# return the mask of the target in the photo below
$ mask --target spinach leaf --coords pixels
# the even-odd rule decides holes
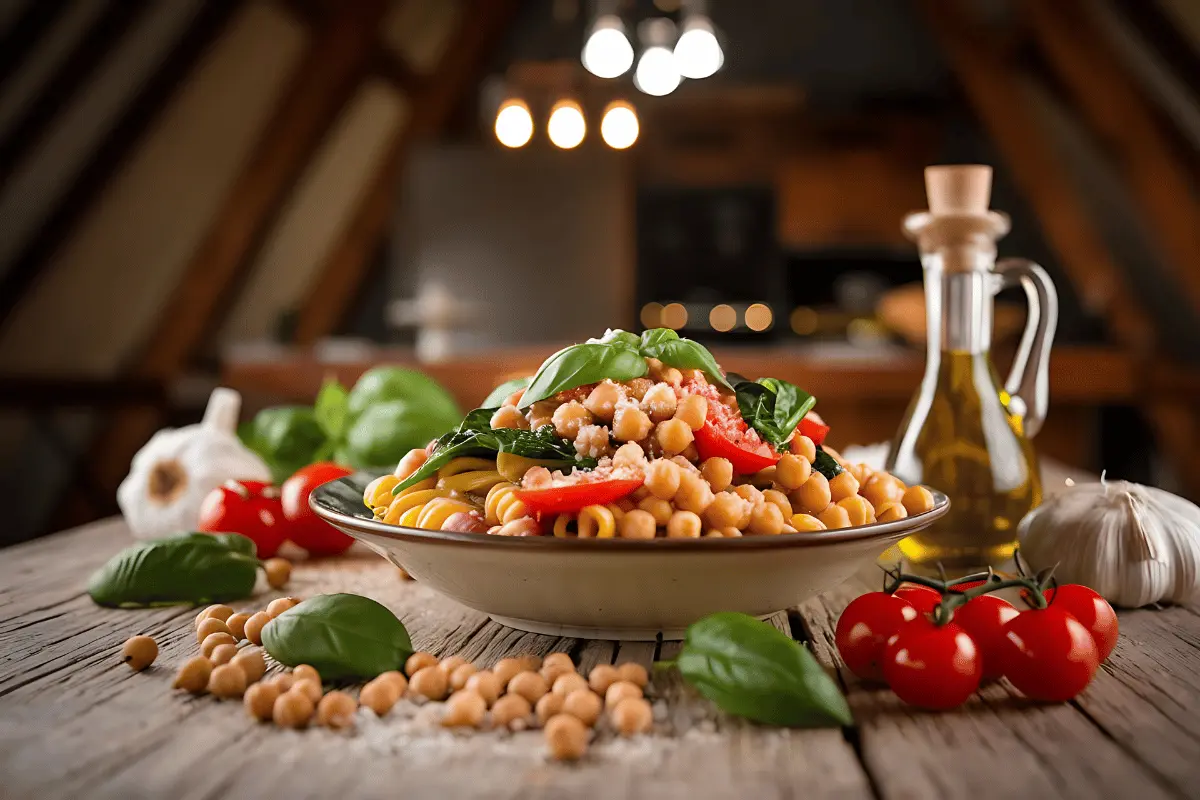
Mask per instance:
[[[742,381],[734,385],[742,418],[750,425],[767,441],[776,447],[781,446],[793,433],[803,417],[817,403],[814,397],[788,382],[772,378],[763,378],[756,382]]]
[[[683,648],[676,662],[685,680],[725,712],[764,723],[792,727],[837,727],[852,724],[850,709],[835,682],[805,648],[772,626],[744,614],[725,612],[711,615],[689,626]]]
[[[140,543],[121,551],[90,577],[87,592],[98,605],[112,607],[141,607],[157,605],[213,603],[245,598],[253,592],[258,564],[253,541],[236,534],[212,535],[200,532]]]
[[[341,439],[346,429],[349,419],[348,401],[349,393],[336,379],[330,379],[325,382],[318,394],[314,406],[314,418],[329,439],[335,442]]]
[[[679,337],[675,331],[667,328],[649,329],[642,334],[640,351],[643,356],[655,358],[670,366],[680,369],[697,369],[704,373],[711,382],[731,390],[733,388],[726,379],[712,354],[705,347],[694,341]]]
[[[833,457],[823,450],[821,446],[816,446],[816,455],[812,465],[813,469],[819,472],[826,478],[831,480],[837,475],[845,471],[837,461]]]
[[[493,409],[500,407],[508,397],[517,391],[528,387],[533,378],[531,377],[518,378],[507,381],[496,387],[481,404],[481,408]]]
[[[392,612],[374,600],[354,594],[330,594],[316,596],[300,603],[271,620],[262,630],[262,645],[273,658],[287,666],[312,665],[326,681],[357,678],[373,678],[386,671],[400,670],[413,651],[409,635],[404,626]]]
[[[317,456],[327,441],[327,437],[312,408],[300,406],[271,407],[260,411],[251,422],[239,428],[239,435],[245,445],[260,456],[270,469],[275,483],[280,484],[299,469],[318,460]]]

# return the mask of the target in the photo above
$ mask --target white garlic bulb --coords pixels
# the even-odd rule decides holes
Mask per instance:
[[[1185,499],[1159,489],[1122,481],[1101,483],[1077,485],[1053,497],[1027,515],[1019,526],[1020,554],[1028,564],[1038,570],[1057,565],[1055,576],[1062,582],[1088,585],[1116,606],[1137,607],[1157,602],[1184,603],[1200,594],[1200,508]]]

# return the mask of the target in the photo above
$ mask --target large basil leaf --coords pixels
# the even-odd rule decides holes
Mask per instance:
[[[502,405],[505,400],[514,393],[519,390],[528,387],[533,378],[529,377],[517,378],[504,382],[491,391],[480,407],[488,409],[495,409]]]
[[[645,359],[635,350],[623,342],[591,342],[573,345],[557,352],[548,358],[541,366],[523,396],[519,407],[524,408],[566,390],[608,379],[619,382],[646,376],[648,369]]]
[[[778,448],[790,438],[801,420],[816,403],[815,398],[789,382],[771,378],[763,378],[756,382],[742,381],[735,384],[735,390],[742,418],[750,425],[767,441]]]
[[[251,422],[239,427],[239,436],[247,447],[259,455],[269,467],[275,483],[281,483],[299,469],[316,461],[319,452],[326,443],[328,438],[312,408],[300,406],[271,407],[260,411]]]
[[[835,682],[806,649],[772,626],[742,613],[716,613],[689,626],[682,651],[675,663],[686,681],[726,712],[764,723],[792,727],[837,727],[852,724],[850,709]]]
[[[819,472],[827,479],[831,480],[839,474],[845,471],[836,460],[819,446],[816,446],[816,454],[812,465],[813,469]]]
[[[670,366],[680,369],[697,369],[704,373],[711,382],[730,390],[734,389],[726,379],[712,354],[705,347],[694,341],[679,337],[675,331],[665,328],[649,329],[642,334],[640,351],[643,356],[655,358]]]
[[[211,535],[201,532],[140,543],[121,551],[91,576],[87,591],[97,605],[113,607],[141,607],[157,605],[214,603],[245,598],[253,592],[258,564],[253,541],[236,534]]]
[[[617,346],[621,346],[636,351],[640,350],[641,338],[636,334],[619,329],[609,329],[601,338],[588,341],[593,342],[605,343]]]
[[[312,665],[326,681],[357,678],[373,678],[386,671],[400,670],[413,651],[409,636],[404,626],[392,612],[374,600],[354,594],[330,594],[316,596],[300,603],[269,622],[262,630],[262,645],[273,658],[287,666]]]

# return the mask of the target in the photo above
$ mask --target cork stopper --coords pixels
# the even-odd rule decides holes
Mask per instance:
[[[948,215],[963,216],[987,215],[989,209],[992,175],[992,168],[985,165],[942,165],[927,167],[925,171],[926,189],[930,214],[937,216]]]

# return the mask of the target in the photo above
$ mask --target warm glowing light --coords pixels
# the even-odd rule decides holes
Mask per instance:
[[[643,327],[648,328],[653,328],[662,327],[663,323],[663,314],[664,308],[660,303],[654,302],[650,302],[643,306],[640,313],[640,320]]]
[[[752,331],[761,332],[770,328],[773,323],[773,314],[769,306],[760,303],[756,303],[749,306],[745,313],[745,323]]]
[[[631,146],[636,142],[639,132],[639,122],[635,111],[628,103],[621,101],[615,101],[606,108],[601,121],[601,135],[606,144],[615,149],[625,149]]]
[[[519,148],[528,143],[532,137],[534,129],[533,118],[527,105],[521,100],[511,99],[502,104],[497,114],[494,127],[496,137],[501,144],[510,148]]]
[[[680,84],[681,78],[673,53],[664,46],[652,46],[645,49],[638,61],[633,83],[640,91],[653,96],[665,96],[674,91]]]
[[[686,309],[681,303],[670,303],[663,308],[661,317],[663,326],[677,330],[685,327],[688,321],[688,314]]]
[[[578,103],[570,100],[560,100],[552,109],[547,125],[547,133],[552,143],[561,149],[571,149],[576,147],[584,140],[586,133],[586,122],[581,108]]]
[[[634,50],[625,33],[624,27],[619,17],[612,15],[606,15],[599,17],[585,43],[581,56],[581,61],[587,70],[598,77],[609,79],[616,78],[627,72],[633,64]]]
[[[712,328],[720,332],[727,332],[733,329],[737,323],[737,313],[731,306],[724,304],[720,304],[711,309],[709,315],[709,322]]]
[[[817,331],[819,320],[817,313],[810,307],[801,306],[796,308],[791,312],[790,319],[790,325],[794,333],[803,336],[811,335]]]
[[[689,18],[684,24],[683,32],[675,45],[673,54],[678,72],[684,77],[691,79],[702,79],[713,75],[723,65],[724,55],[710,21],[704,17]]]

